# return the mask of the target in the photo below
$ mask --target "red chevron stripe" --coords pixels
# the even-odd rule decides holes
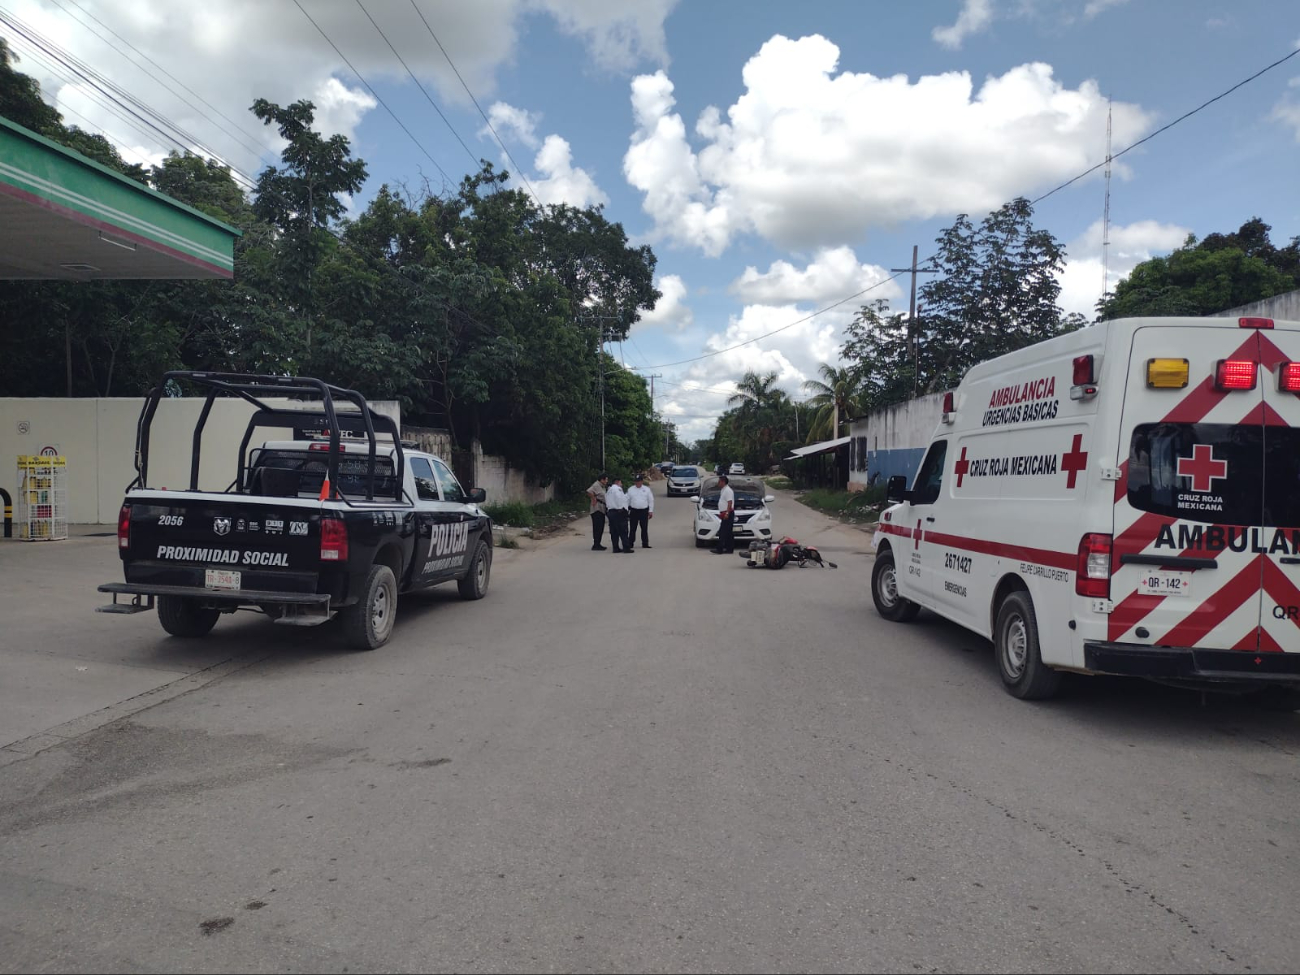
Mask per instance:
[[[1257,556],[1230,581],[1213,594],[1202,601],[1194,614],[1184,620],[1168,632],[1154,641],[1157,645],[1193,647],[1212,630],[1223,622],[1250,598],[1259,593],[1261,578],[1261,560],[1268,561],[1262,556]]]
[[[1258,626],[1251,628],[1251,630],[1231,649],[1245,651],[1255,651],[1259,647],[1261,628]]]
[[[1283,649],[1266,629],[1260,626],[1259,630],[1260,642],[1258,649],[1262,651],[1271,652],[1284,652]]]

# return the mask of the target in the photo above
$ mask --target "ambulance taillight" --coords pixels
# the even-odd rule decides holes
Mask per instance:
[[[1072,384],[1070,395],[1072,400],[1089,400],[1096,396],[1098,390],[1095,384],[1095,367],[1093,355],[1088,354],[1074,357],[1072,368]]]
[[[1221,360],[1217,363],[1215,383],[1218,389],[1226,391],[1251,390],[1255,388],[1257,380],[1257,363],[1247,360]]]
[[[1087,597],[1108,599],[1110,595],[1112,540],[1111,534],[1090,533],[1083,536],[1079,545],[1076,572],[1076,593]]]
[[[1292,362],[1287,362],[1282,364],[1279,374],[1279,390],[1284,392],[1300,393],[1300,363]]]
[[[941,420],[946,424],[954,423],[956,418],[955,407],[955,393],[951,391],[944,393]]]

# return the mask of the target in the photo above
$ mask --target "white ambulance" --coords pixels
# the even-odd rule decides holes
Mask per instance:
[[[1143,318],[1105,322],[975,366],[945,399],[942,418],[910,488],[902,476],[890,479],[888,507],[876,533],[872,592],[877,611],[889,620],[911,620],[922,606],[993,640],[1003,683],[1017,698],[1045,698],[1056,692],[1063,672],[1118,674],[1230,689],[1259,688],[1261,703],[1294,710],[1300,698],[1300,323],[1259,318]]]

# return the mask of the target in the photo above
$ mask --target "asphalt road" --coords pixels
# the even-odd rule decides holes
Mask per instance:
[[[928,615],[908,626],[882,622],[869,606],[867,537],[783,499],[774,508],[777,528],[819,545],[841,568],[760,571],[692,547],[689,500],[659,498],[650,550],[627,557],[590,551],[585,522],[529,551],[499,551],[487,600],[464,604],[452,588],[403,599],[393,642],[370,655],[345,651],[331,629],[284,630],[255,617],[224,619],[208,639],[191,644],[164,636],[153,618],[96,616],[94,584],[118,574],[112,538],[1,548],[0,720],[30,692],[60,702],[59,683],[80,680],[84,718],[66,702],[0,766],[0,971],[766,971],[1251,971],[1300,969],[1299,715],[1277,715],[1148,684],[1078,677],[1059,701],[1026,705],[1002,692],[988,644]],[[10,732],[31,732],[43,712],[30,703]],[[135,670],[153,690],[133,699]]]

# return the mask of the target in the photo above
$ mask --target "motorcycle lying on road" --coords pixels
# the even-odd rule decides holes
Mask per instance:
[[[751,542],[748,549],[737,552],[738,556],[746,560],[747,568],[758,568],[781,569],[792,562],[801,568],[812,565],[824,568],[837,568],[837,564],[825,559],[815,547],[802,545],[796,540],[787,536],[783,538]]]

